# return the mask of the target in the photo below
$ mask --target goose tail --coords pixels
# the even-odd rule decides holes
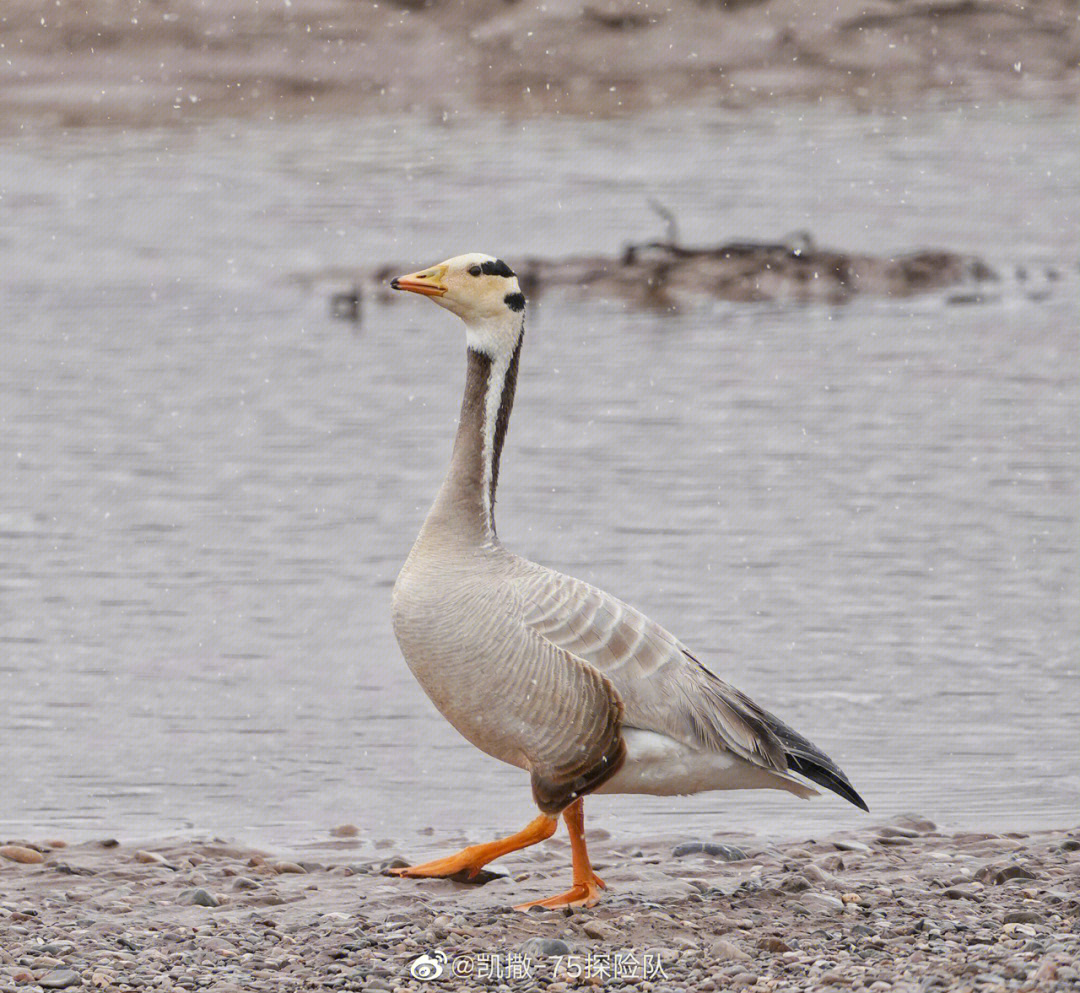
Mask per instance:
[[[783,747],[789,771],[795,772],[837,794],[861,809],[868,812],[869,808],[840,767],[814,744],[770,713],[762,711],[762,716]]]

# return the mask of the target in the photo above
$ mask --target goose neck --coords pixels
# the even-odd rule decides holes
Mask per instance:
[[[501,456],[514,399],[522,337],[519,329],[514,347],[494,356],[470,343],[467,353],[466,383],[450,467],[428,519],[428,525],[452,528],[461,537],[473,543],[483,544],[496,541],[494,508]]]

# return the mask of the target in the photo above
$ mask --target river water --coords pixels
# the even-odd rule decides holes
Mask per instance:
[[[221,123],[192,130],[47,132],[0,139],[0,296],[4,312],[0,396],[0,836],[141,837],[204,832],[281,845],[316,837],[342,821],[414,853],[457,835],[513,830],[533,814],[526,777],[470,748],[433,710],[402,663],[389,626],[389,589],[442,476],[464,376],[463,335],[451,318],[418,298],[368,305],[361,329],[330,319],[326,300],[289,277],[330,267],[400,261],[412,269],[472,249],[514,258],[619,249],[624,241],[660,234],[650,196],[674,210],[688,244],[811,231],[822,245],[883,253],[935,246],[979,254],[1008,277],[981,303],[949,305],[944,296],[823,307],[701,304],[675,314],[628,312],[619,302],[549,295],[533,307],[500,491],[499,532],[512,549],[605,587],[671,627],[705,662],[831,753],[870,803],[872,819],[830,795],[806,804],[786,795],[716,794],[677,799],[606,797],[589,801],[589,821],[623,837],[705,837],[731,829],[786,836],[852,827],[913,810],[949,827],[1032,828],[1076,822],[1080,711],[1078,558],[1077,119],[1058,107],[1007,106],[888,115],[680,113],[618,122],[409,117],[298,123]]]

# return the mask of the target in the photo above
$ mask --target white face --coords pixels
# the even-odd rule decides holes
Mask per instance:
[[[473,253],[451,258],[431,268],[396,278],[391,283],[392,288],[414,292],[431,297],[434,302],[455,314],[465,322],[469,346],[496,358],[513,351],[520,333],[525,302],[516,277],[504,262],[488,255]]]

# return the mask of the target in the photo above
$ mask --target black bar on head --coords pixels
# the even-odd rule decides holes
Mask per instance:
[[[481,267],[484,274],[491,275],[496,275],[508,278],[512,278],[515,274],[505,262],[499,259],[482,262]]]

